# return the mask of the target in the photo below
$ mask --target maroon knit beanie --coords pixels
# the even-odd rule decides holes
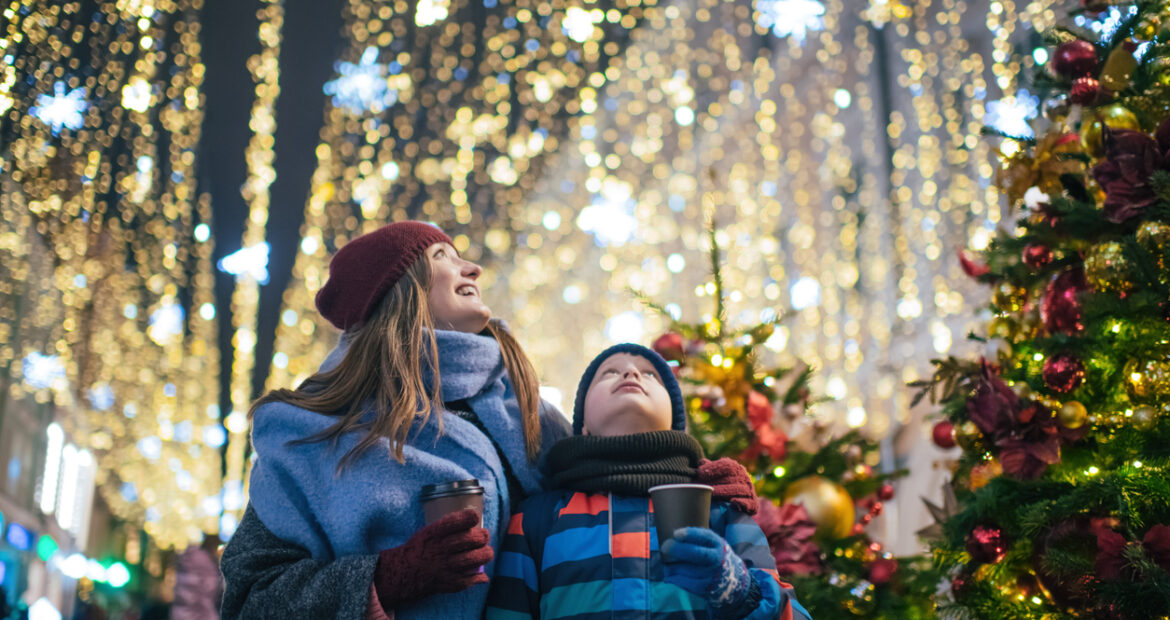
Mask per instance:
[[[318,292],[315,300],[318,311],[335,326],[342,330],[361,324],[372,314],[384,296],[431,244],[442,242],[452,243],[451,239],[435,226],[419,221],[403,221],[389,224],[353,239],[337,251],[329,264],[329,279]]]

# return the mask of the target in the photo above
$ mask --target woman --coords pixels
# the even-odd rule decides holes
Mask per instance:
[[[539,398],[536,374],[521,348],[484,303],[476,283],[481,267],[460,257],[444,232],[422,222],[397,222],[357,238],[338,251],[330,265],[330,278],[315,300],[323,316],[346,333],[318,372],[294,390],[276,390],[260,398],[250,410],[257,459],[250,479],[250,504],[222,559],[226,581],[223,618],[366,618],[394,613],[404,618],[481,618],[493,559],[515,503],[542,488],[541,456],[569,432],[565,417]],[[418,497],[422,485],[476,477],[484,488],[484,518],[464,510],[424,527]],[[716,493],[750,506],[755,498],[745,471],[731,462],[705,463],[699,477],[721,484]]]

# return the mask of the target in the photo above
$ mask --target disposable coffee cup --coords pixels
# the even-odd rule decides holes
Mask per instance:
[[[425,524],[430,524],[449,514],[469,508],[473,509],[480,515],[481,527],[483,518],[483,496],[484,490],[477,479],[468,479],[436,484],[423,485],[420,495],[420,501],[423,507]]]
[[[685,483],[654,486],[649,489],[652,503],[659,546],[672,538],[675,530],[686,527],[698,527],[707,528],[709,524],[710,503],[713,487],[701,484]]]

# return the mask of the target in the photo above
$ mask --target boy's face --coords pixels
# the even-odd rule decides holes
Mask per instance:
[[[672,411],[670,397],[651,361],[641,356],[624,353],[616,353],[605,359],[598,369],[586,393],[584,404],[584,435],[613,436],[672,429]]]

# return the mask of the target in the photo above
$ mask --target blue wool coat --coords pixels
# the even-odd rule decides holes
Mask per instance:
[[[287,443],[329,428],[337,419],[282,403],[269,403],[256,410],[251,437],[258,457],[250,479],[250,505],[264,526],[279,538],[307,549],[315,561],[330,561],[348,556],[373,554],[400,545],[425,524],[418,497],[423,485],[476,477],[484,488],[484,526],[490,531],[492,548],[498,548],[511,515],[509,492],[503,466],[490,440],[469,422],[447,411],[433,413],[425,423],[416,422],[405,450],[405,463],[396,462],[386,441],[366,452],[339,475],[336,463],[361,439],[361,433],[351,433],[332,446],[327,442],[292,445]],[[489,336],[437,330],[442,401],[466,400],[502,451],[527,495],[541,490],[540,464],[527,460],[519,410],[497,342]],[[486,584],[457,593],[431,597],[395,611],[398,618],[479,618],[486,603]],[[541,403],[542,452],[569,433],[566,419],[549,404]],[[343,341],[322,367],[326,369],[341,359],[348,343]],[[494,573],[494,564],[485,568],[489,576]]]

